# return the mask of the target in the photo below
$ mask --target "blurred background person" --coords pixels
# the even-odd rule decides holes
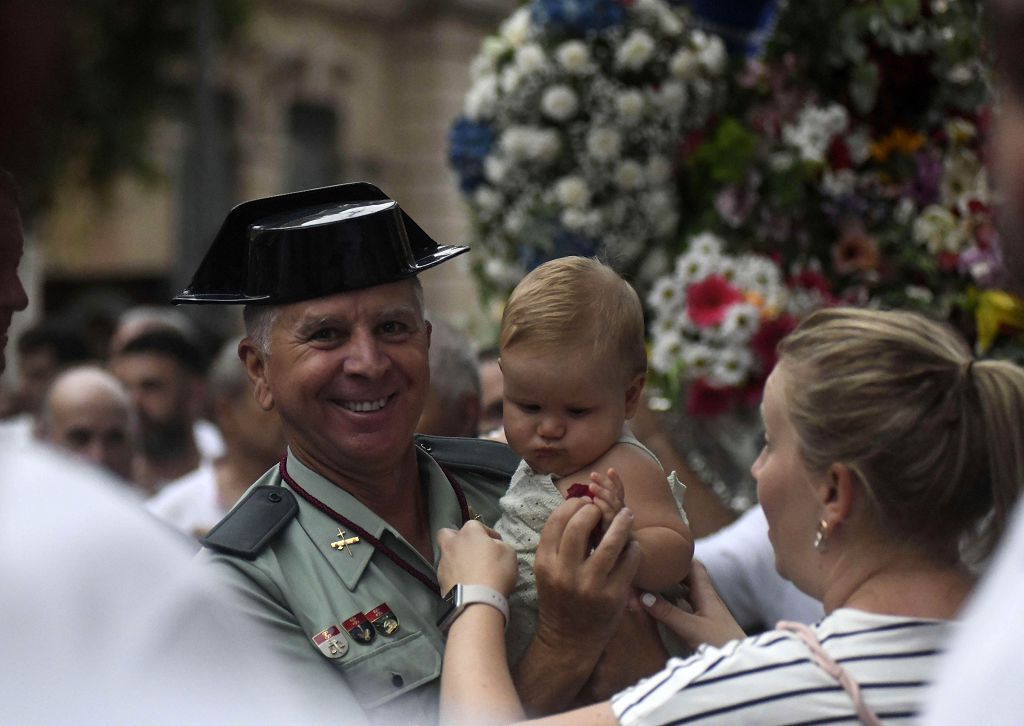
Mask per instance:
[[[205,361],[200,350],[181,334],[171,330],[156,330],[140,334],[129,341],[110,361],[110,369],[130,393],[139,418],[141,449],[134,466],[133,480],[146,492],[155,492],[165,484],[197,469],[204,459],[200,454],[193,428],[205,401]]]
[[[35,426],[36,438],[77,455],[110,472],[127,484],[132,482],[132,470],[138,443],[138,427],[136,413],[130,396],[118,379],[99,366],[89,365],[70,368],[57,376],[44,398]]]
[[[265,411],[256,402],[250,382],[237,352],[237,339],[224,344],[209,373],[208,386],[214,421],[223,436],[226,452],[215,461],[205,461],[194,471],[164,486],[146,505],[149,510],[181,531],[196,538],[204,536],[228,511],[252,483],[258,479],[284,455],[286,447],[279,417],[272,411]]]
[[[203,351],[208,359],[216,356],[219,346],[213,342],[209,336],[204,336],[192,319],[179,309],[168,305],[137,305],[124,310],[118,317],[108,343],[108,359],[114,359],[130,341],[144,333],[166,330],[180,334],[192,345]],[[203,403],[203,410],[193,425],[193,433],[201,456],[205,459],[218,459],[224,452],[224,442],[216,426],[208,418],[210,414],[209,397]]]
[[[427,312],[426,317],[432,326],[429,351],[430,383],[425,406],[416,429],[418,433],[440,436],[477,437],[479,429],[481,387],[474,348],[468,337],[436,314]]]
[[[499,361],[499,349],[495,346],[482,350],[478,355],[478,366],[481,388],[479,432],[481,436],[504,441],[503,420],[503,379]]]
[[[16,345],[17,381],[4,403],[4,420],[0,425],[3,429],[2,437],[8,442],[25,444],[31,439],[35,420],[47,390],[57,375],[68,367],[88,361],[92,358],[88,342],[83,336],[62,322],[47,320],[23,331],[18,337]]]

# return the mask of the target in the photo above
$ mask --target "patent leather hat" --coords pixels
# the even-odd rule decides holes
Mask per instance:
[[[286,194],[244,202],[231,210],[188,286],[172,300],[179,304],[285,304],[392,282],[414,276],[470,249],[466,246],[438,245],[397,204],[374,185],[358,182]]]

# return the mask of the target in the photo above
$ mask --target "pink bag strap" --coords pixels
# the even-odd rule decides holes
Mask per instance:
[[[776,625],[777,629],[792,632],[801,638],[811,651],[814,662],[842,685],[854,704],[861,723],[871,726],[880,726],[881,722],[863,700],[858,684],[847,671],[826,653],[817,637],[812,629],[803,623],[781,621]]]

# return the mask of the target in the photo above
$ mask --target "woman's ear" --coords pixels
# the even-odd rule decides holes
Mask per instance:
[[[630,420],[636,413],[645,383],[645,373],[640,373],[635,376],[627,388],[625,394],[625,417]]]
[[[267,374],[268,365],[265,356],[259,348],[250,338],[246,337],[238,344],[238,354],[249,378],[253,385],[253,394],[257,403],[263,410],[268,411],[272,410],[274,404]]]
[[[846,464],[834,463],[829,468],[823,480],[819,485],[819,494],[823,508],[823,518],[834,526],[846,521],[850,516],[861,494],[859,483],[855,474]]]

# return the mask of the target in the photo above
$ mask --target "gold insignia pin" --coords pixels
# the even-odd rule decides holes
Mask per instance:
[[[340,540],[330,543],[331,548],[343,551],[347,550],[350,556],[353,557],[352,548],[351,546],[361,541],[358,536],[347,537],[344,530],[339,529],[337,535]]]

